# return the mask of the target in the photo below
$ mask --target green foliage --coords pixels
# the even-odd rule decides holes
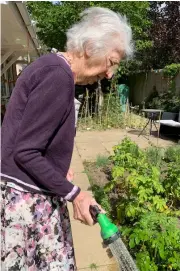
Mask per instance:
[[[180,71],[180,64],[173,63],[170,65],[168,65],[164,67],[163,72],[164,76],[170,78],[174,78]]]
[[[100,114],[101,120],[104,124],[110,127],[122,127],[123,125],[123,114],[121,110],[120,100],[117,94],[115,93],[110,92],[109,94],[105,95],[104,100],[103,106]]]
[[[150,1],[150,5],[149,14],[152,24],[149,34],[153,42],[153,46],[147,53],[145,57],[149,67],[152,67],[156,69],[162,68],[166,65],[173,63],[180,63],[180,48],[179,44],[180,22],[180,18],[179,14],[180,6],[180,1]]]
[[[93,263],[89,265],[90,270],[98,270],[98,268],[97,264]]]
[[[138,223],[136,223],[127,236],[127,231],[122,231],[123,235],[129,240],[129,246],[132,250],[137,251],[136,257],[140,270],[146,271],[153,270],[179,270],[180,266],[180,259],[179,255],[180,251],[180,233],[179,222],[177,218],[170,217],[163,213],[159,214],[157,213],[151,212],[142,216]]]
[[[109,200],[109,195],[106,193],[105,192],[103,187],[99,187],[98,185],[94,185],[90,188],[92,188],[92,193],[93,191],[94,196],[99,203],[101,203],[102,206],[106,212],[108,216],[111,216],[112,212],[112,209],[111,204]]]
[[[153,108],[157,109],[161,108],[163,110],[167,112],[179,112],[180,104],[180,94],[177,93],[174,79],[176,76],[180,71],[180,64],[172,64],[164,67],[163,72],[163,76],[167,78],[168,78],[168,90],[161,93],[159,93],[156,91],[154,91],[150,97],[148,99],[146,103],[146,106],[149,108]]]
[[[173,270],[180,271],[180,225],[178,219],[180,215],[180,148],[177,146],[166,149],[152,147],[147,150],[142,150],[133,142],[126,137],[120,144],[114,147],[114,155],[110,158],[113,164],[112,173],[112,179],[105,185],[104,189],[96,187],[95,192],[95,196],[97,200],[104,208],[108,208],[108,213],[113,221],[121,226],[121,231],[125,242],[129,248],[131,253],[136,259],[140,271],[148,271],[153,270],[162,271]]]
[[[81,129],[105,129],[113,127],[116,128],[123,127],[124,125],[124,117],[122,112],[121,111],[120,101],[118,96],[117,95],[110,92],[111,93],[104,96],[104,101],[102,107],[98,108],[97,112],[93,112],[93,101],[92,103],[94,97],[89,97],[85,100],[83,105],[82,106],[80,116],[78,120],[78,128]],[[98,107],[97,103],[94,107]]]
[[[175,89],[172,85],[167,91],[161,93],[155,92],[152,98],[151,96],[146,103],[146,107],[156,109],[161,109],[167,112],[179,112],[180,98],[180,94],[175,93]]]
[[[154,166],[149,164],[147,160],[146,153],[138,148],[136,144],[126,138],[122,143],[114,148],[114,154],[115,154],[112,158],[114,165],[112,172],[112,181],[108,183],[105,187],[105,192],[116,191],[117,195],[119,191],[124,191],[124,194],[120,194],[117,205],[117,218],[120,218],[121,223],[127,221],[136,222],[139,217],[142,213],[146,213],[152,211],[162,212],[167,209],[166,200],[162,196],[164,189],[161,182],[159,169]]]
[[[169,205],[175,210],[178,205],[180,208],[180,165],[179,161],[177,162],[172,162],[168,163],[168,166],[166,170],[164,170],[164,173],[166,177],[163,184],[165,189],[165,194],[168,199],[168,205]],[[180,209],[179,212],[176,212],[180,214]]]
[[[163,158],[164,160],[165,153],[165,149],[157,147],[156,147],[152,146],[154,147],[149,147],[146,151],[146,155],[149,163],[153,165],[154,166],[158,166],[159,168],[162,164]]]
[[[81,130],[103,129],[116,128],[123,128],[127,127],[139,129],[143,128],[145,124],[147,121],[147,119],[140,115],[135,114],[131,112],[125,112],[125,113],[121,111],[121,108],[119,96],[115,93],[110,91],[110,93],[105,95],[104,96],[104,101],[102,107],[99,108],[98,112],[93,112],[92,105],[92,100],[93,100],[91,96],[84,100],[78,120],[78,129]]]
[[[109,158],[107,156],[99,155],[98,155],[96,159],[96,166],[98,167],[102,167],[107,166],[109,162]]]
[[[180,163],[180,145],[175,145],[177,146],[172,146],[168,147],[165,153],[165,160],[168,162],[175,162]]]

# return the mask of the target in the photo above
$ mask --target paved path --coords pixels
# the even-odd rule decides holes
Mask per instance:
[[[72,162],[71,166],[75,173],[75,178],[74,183],[80,186],[82,190],[87,191],[90,186],[87,176],[84,172],[83,161],[86,160],[95,160],[98,154],[105,155],[109,156],[112,151],[112,147],[121,141],[125,136],[129,136],[133,140],[141,147],[144,148],[148,147],[150,143],[156,145],[163,146],[161,147],[169,146],[173,144],[171,141],[168,141],[151,137],[150,142],[145,138],[143,136],[139,137],[136,135],[123,130],[110,130],[106,131],[96,131],[78,132],[76,138]],[[118,270],[114,262],[113,258],[109,256],[109,251],[107,248],[103,248],[102,241],[100,235],[100,230],[98,225],[91,227],[86,226],[77,221],[73,219],[72,205],[69,203],[69,208],[73,235],[76,258],[77,262],[78,270],[97,270],[89,268],[93,264],[97,266],[99,271],[116,271]]]

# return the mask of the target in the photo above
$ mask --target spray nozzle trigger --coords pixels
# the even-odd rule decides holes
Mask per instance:
[[[96,221],[97,223],[97,217],[101,212],[101,211],[97,205],[92,206],[91,204],[90,209],[90,213],[95,223]]]

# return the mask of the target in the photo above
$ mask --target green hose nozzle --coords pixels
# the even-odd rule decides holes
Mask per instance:
[[[104,244],[108,245],[116,240],[120,237],[120,233],[118,227],[114,224],[110,222],[110,221],[104,213],[101,213],[101,210],[97,207],[99,206],[90,206],[90,212],[92,217],[94,221],[99,223],[101,230],[101,236],[104,242]]]
[[[95,222],[98,222],[101,228],[101,234],[103,241],[105,245],[110,245],[109,247],[112,253],[119,265],[120,269],[121,270],[134,271],[138,271],[138,269],[127,249],[120,237],[120,233],[117,226],[110,222],[106,215],[102,213],[98,206],[90,206],[90,212],[92,217]]]

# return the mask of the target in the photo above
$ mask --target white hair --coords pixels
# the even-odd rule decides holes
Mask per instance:
[[[133,54],[132,31],[130,26],[127,21],[126,17],[114,12],[110,9],[97,7],[90,7],[80,14],[81,20],[72,26],[67,32],[67,42],[66,46],[68,51],[80,53],[88,52],[90,56],[105,55],[107,54],[109,50],[116,50],[121,52],[124,56],[129,57]]]

